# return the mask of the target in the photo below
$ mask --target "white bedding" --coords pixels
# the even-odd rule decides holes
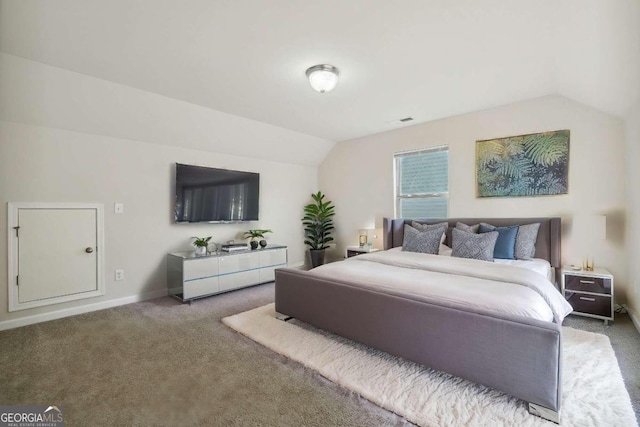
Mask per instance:
[[[537,273],[541,275],[549,280],[553,283],[553,279],[552,268],[550,264],[547,260],[535,258],[530,260],[518,260],[498,259],[494,259],[494,263],[504,265],[509,265],[515,267],[524,268]]]
[[[514,266],[524,268],[533,271],[542,275],[553,283],[555,280],[555,272],[551,265],[546,259],[535,258],[528,260],[494,259],[494,263]],[[439,255],[446,256],[451,256],[452,252],[451,248],[442,244],[440,246]],[[403,249],[399,247],[397,248],[390,249],[390,251],[398,251]]]
[[[560,323],[573,310],[551,282],[537,272],[510,265],[467,259],[392,250],[360,255],[341,262],[332,263],[312,269],[309,273],[321,277],[344,280],[366,288],[382,290],[388,293],[400,295],[410,295],[424,301],[440,301],[473,308],[485,309],[500,313],[514,314],[541,320]]]

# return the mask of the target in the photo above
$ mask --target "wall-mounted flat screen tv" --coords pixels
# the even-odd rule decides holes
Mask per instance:
[[[259,211],[259,187],[260,177],[258,173],[212,168],[181,164],[176,163],[176,180],[175,223],[258,221]]]

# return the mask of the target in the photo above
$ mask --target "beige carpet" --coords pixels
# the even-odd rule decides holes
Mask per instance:
[[[273,302],[274,284],[266,284],[197,301],[191,306],[168,297],[127,305],[0,332],[0,405],[54,405],[63,406],[66,426],[112,426],[337,427],[409,426],[400,417],[327,380],[318,374],[259,345],[221,323],[222,318]]]
[[[382,407],[394,412],[419,425],[427,426],[452,425],[478,426],[499,425],[540,426],[553,424],[527,413],[525,403],[499,392],[404,360],[302,324],[286,323],[275,319],[274,303],[222,319],[225,324],[263,345],[316,371],[325,377],[359,394]],[[561,418],[561,426],[637,426],[636,419],[612,348],[607,336],[564,327],[563,408]]]

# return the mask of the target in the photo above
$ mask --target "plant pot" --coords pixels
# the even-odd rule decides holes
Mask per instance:
[[[207,246],[196,246],[195,249],[195,254],[198,256],[206,255],[207,253]]]
[[[254,250],[258,248],[258,242],[254,240],[250,241],[250,246],[252,250]]]
[[[325,260],[325,249],[310,249],[309,251],[311,260],[311,264],[312,268],[314,268],[324,264]]]
[[[267,241],[263,239],[264,240],[260,240],[259,243],[260,247],[265,248],[267,245]]]

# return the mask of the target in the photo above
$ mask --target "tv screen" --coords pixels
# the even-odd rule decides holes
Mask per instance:
[[[176,223],[257,221],[259,210],[259,174],[255,173],[180,164],[176,163],[176,190],[175,219]]]

